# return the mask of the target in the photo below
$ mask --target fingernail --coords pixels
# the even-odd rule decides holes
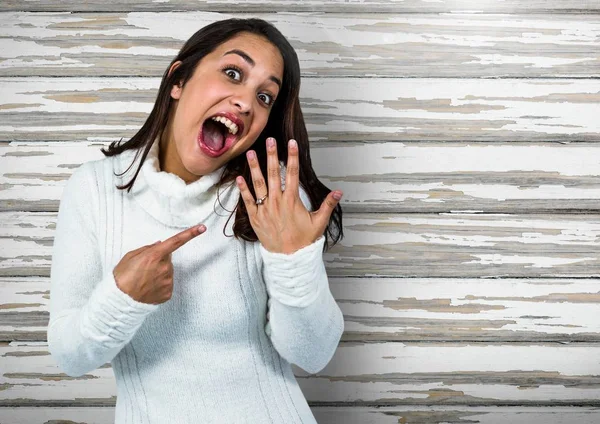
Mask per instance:
[[[199,232],[204,232],[206,229],[207,228],[203,225],[199,225],[197,228]]]
[[[342,193],[338,191],[334,191],[333,193],[333,197],[337,200],[339,201],[342,197],[343,193]]]
[[[292,139],[289,142],[289,147],[297,147],[297,143],[296,140]]]
[[[243,182],[243,178],[242,176],[238,176],[237,178],[236,176],[236,181],[238,184],[242,184]]]
[[[251,159],[255,158],[255,152],[251,150],[249,151],[247,151],[247,158]]]
[[[275,139],[270,137],[271,138],[267,138],[266,143],[267,141],[267,145],[270,149],[271,148],[275,146]]]

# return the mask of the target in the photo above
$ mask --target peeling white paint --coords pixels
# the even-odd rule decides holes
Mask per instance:
[[[599,259],[594,257],[574,258],[542,257],[494,254],[472,254],[470,255],[480,259],[462,263],[466,265],[471,264],[491,265],[490,264],[498,265],[503,264],[523,264],[527,267],[540,268],[548,268],[577,263],[585,261],[596,261]]]

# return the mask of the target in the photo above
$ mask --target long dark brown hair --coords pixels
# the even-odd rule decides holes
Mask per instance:
[[[270,113],[268,121],[264,129],[250,149],[255,150],[263,175],[267,175],[267,158],[265,144],[267,137],[274,137],[277,142],[278,157],[287,165],[287,140],[294,138],[298,143],[300,175],[300,183],[308,195],[313,209],[317,209],[331,191],[317,177],[312,167],[309,150],[309,140],[299,100],[300,80],[300,68],[296,52],[281,32],[268,22],[258,19],[229,19],[212,23],[204,27],[191,36],[164,72],[153,109],[140,130],[130,139],[122,144],[122,140],[112,142],[106,150],[100,149],[105,156],[114,156],[130,149],[140,149],[144,147],[140,164],[130,182],[116,188],[130,191],[154,141],[161,136],[168,123],[172,100],[170,93],[172,86],[181,83],[182,88],[192,76],[198,63],[220,45],[240,33],[245,32],[262,36],[279,49],[284,61],[284,70],[282,86]],[[235,237],[250,241],[257,241],[258,239],[250,223],[245,205],[240,195],[235,211],[235,219],[233,229]],[[252,181],[250,169],[243,153],[228,162],[217,187],[234,180],[238,175],[242,175],[246,181]],[[343,236],[341,206],[338,204],[332,214],[325,233],[326,242],[324,248],[333,247]],[[180,65],[169,74],[172,64],[181,60]],[[251,192],[255,195],[253,185],[248,183]],[[135,163],[135,158],[129,168]]]

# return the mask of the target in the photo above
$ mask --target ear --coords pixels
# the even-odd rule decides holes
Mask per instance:
[[[178,82],[180,83],[172,86],[170,94],[173,99],[179,99],[181,95],[182,88],[181,86],[181,82]],[[182,62],[180,61],[175,61],[171,66],[169,70],[168,75],[170,76],[176,68],[180,66]]]

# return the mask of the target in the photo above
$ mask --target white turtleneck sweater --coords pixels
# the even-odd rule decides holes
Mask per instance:
[[[267,252],[259,242],[252,243],[223,235],[232,235],[233,216],[226,225],[229,214],[237,202],[240,193],[234,183],[220,188],[217,201],[217,183],[222,168],[188,185],[176,175],[160,171],[158,157],[159,142],[155,142],[130,192],[116,189],[115,185],[130,181],[140,159],[122,178],[111,176],[113,165],[116,172],[124,172],[134,157],[134,151],[85,163],[76,170],[66,184],[60,204],[52,256],[50,316],[48,339],[50,353],[69,376],[80,376],[110,361],[117,383],[116,424],[252,423],[316,423],[314,417],[295,379],[290,362],[310,373],[317,373],[331,360],[343,331],[343,316],[330,291],[322,257],[324,237],[290,255]],[[112,270],[127,252],[169,237],[193,225],[204,223],[208,230],[172,253],[174,287],[171,300],[159,305],[140,303],[116,287]],[[301,189],[301,199],[308,206],[306,194]]]

